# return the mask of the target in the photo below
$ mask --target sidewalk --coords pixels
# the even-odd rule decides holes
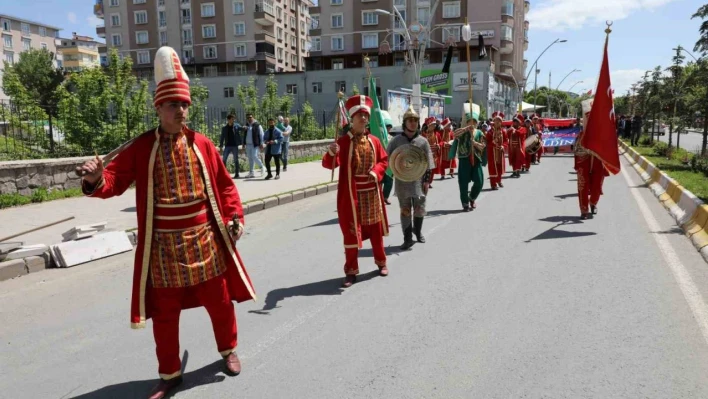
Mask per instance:
[[[0,210],[0,236],[5,237],[72,216],[76,218],[75,219],[8,240],[8,242],[22,242],[26,245],[39,244],[53,245],[62,241],[62,234],[74,226],[108,221],[106,229],[117,230],[125,230],[137,227],[134,189],[129,189],[122,196],[104,200],[93,198],[81,197],[59,200],[38,204]],[[261,178],[235,180],[242,202],[273,196],[282,193],[300,189],[318,184],[331,182],[331,171],[324,169],[319,161],[289,165],[287,172],[281,172],[281,179],[265,181]],[[338,176],[335,171],[335,181]]]

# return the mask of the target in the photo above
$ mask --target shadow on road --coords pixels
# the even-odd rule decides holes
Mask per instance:
[[[577,175],[577,172],[573,171],[569,171],[571,172],[568,172],[568,174]]]
[[[120,211],[122,212],[136,212],[136,207],[128,207],[130,208],[126,208],[122,210]]]
[[[426,217],[431,217],[444,216],[454,214],[463,213],[463,209],[456,209],[454,210],[435,210],[426,212]]]
[[[278,303],[288,298],[303,296],[319,296],[340,295],[346,290],[340,286],[343,280],[342,276],[337,278],[285,288],[276,289],[269,292],[266,297],[263,309],[249,311],[249,313],[268,315],[270,310],[280,307]],[[379,272],[376,270],[369,273],[361,274],[357,277],[357,284],[365,282],[377,276]]]
[[[684,229],[682,229],[678,227],[674,227],[669,230],[659,231],[654,231],[651,233],[656,234],[664,234],[666,235],[671,234],[675,234],[684,235],[685,234],[683,230]]]
[[[566,198],[578,197],[579,194],[577,193],[568,193],[570,194],[557,195],[553,197],[560,199],[561,200],[568,199]]]
[[[338,217],[325,221],[321,222],[311,225],[296,229],[292,230],[294,231],[298,231],[309,228],[327,226],[334,225],[338,224]]]
[[[570,179],[567,181],[576,181],[579,179]]]
[[[73,397],[73,399],[118,399],[147,397],[149,393],[158,383],[159,379],[133,381],[106,386],[95,391],[78,396]],[[184,392],[197,387],[224,381],[227,377],[223,374],[224,364],[224,360],[218,360],[213,363],[196,370],[184,373],[188,358],[188,353],[186,350],[182,360],[184,381],[168,398],[180,392]]]
[[[538,220],[557,224],[540,234],[524,242],[529,243],[538,240],[572,238],[596,235],[596,232],[574,232],[563,230],[558,230],[559,227],[566,225],[583,224],[583,222],[579,217],[569,216],[552,216]]]

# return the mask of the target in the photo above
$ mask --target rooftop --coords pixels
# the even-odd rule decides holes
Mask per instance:
[[[27,23],[52,29],[57,31],[61,31],[62,29],[58,27],[53,26],[37,22],[9,15],[4,14],[0,14],[0,18],[8,19]]]

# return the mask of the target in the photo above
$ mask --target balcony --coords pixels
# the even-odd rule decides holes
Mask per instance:
[[[276,63],[276,59],[274,54],[273,53],[263,52],[259,52],[261,53],[256,53],[256,54],[253,58],[254,61],[265,61],[269,63],[275,64]]]
[[[254,39],[256,43],[263,42],[269,43],[274,45],[276,44],[276,40],[274,35],[270,33],[266,32],[261,32],[254,35]]]
[[[97,36],[101,38],[105,38],[105,32],[106,34],[105,27],[106,26],[97,26],[96,28],[96,32]]]
[[[501,18],[502,24],[504,24],[512,26],[514,25],[514,17],[510,15],[504,15],[503,13]]]
[[[529,0],[525,0],[524,3],[525,14],[526,13],[528,13],[530,9],[530,2]]]
[[[501,43],[500,49],[499,50],[500,54],[510,54],[514,51],[514,46],[513,41],[502,38]]]
[[[94,15],[99,18],[103,19],[104,18],[103,1],[101,0],[96,0],[96,1],[94,5]]]
[[[525,20],[524,23],[524,29],[529,29],[530,24],[528,20]]]
[[[276,21],[275,12],[272,0],[258,0],[255,6],[254,19],[257,24],[264,26],[270,26],[274,25]]]
[[[513,74],[513,63],[508,61],[502,61],[501,64],[501,70],[502,74],[506,74],[511,75]]]
[[[320,28],[316,28],[318,29],[310,29],[309,32],[309,36],[321,36],[321,32],[322,32]]]

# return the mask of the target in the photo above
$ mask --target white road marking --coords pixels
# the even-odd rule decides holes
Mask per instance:
[[[708,345],[708,308],[701,294],[688,271],[681,261],[665,235],[658,233],[652,233],[666,263],[671,270],[699,326],[705,341]],[[646,202],[639,193],[640,188],[632,188],[633,183],[625,167],[621,170],[629,187],[650,230],[656,232],[660,231],[661,227],[649,208]]]

